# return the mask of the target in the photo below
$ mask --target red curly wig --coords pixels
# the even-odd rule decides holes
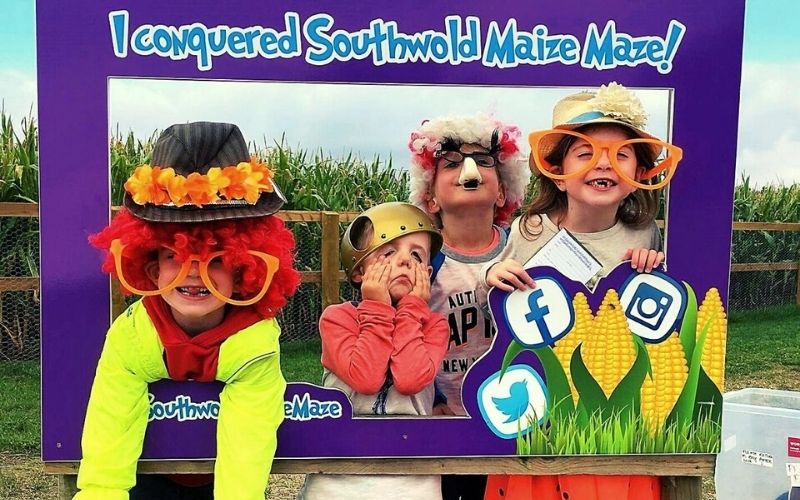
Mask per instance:
[[[123,208],[105,229],[89,237],[89,241],[94,247],[106,251],[102,270],[118,278],[113,256],[109,250],[112,241],[119,238],[125,246],[124,253],[125,257],[123,273],[132,286],[144,290],[154,290],[155,286],[144,271],[146,263],[157,259],[158,251],[164,244],[173,247],[178,253],[178,259],[185,259],[191,254],[197,254],[202,257],[216,251],[226,251],[222,262],[227,268],[236,270],[238,289],[242,296],[253,295],[259,291],[265,272],[263,264],[259,265],[260,260],[249,254],[248,250],[260,251],[278,257],[279,267],[264,297],[253,306],[260,315],[267,319],[274,317],[300,285],[300,275],[294,268],[294,236],[281,220],[274,216],[222,220],[199,223],[152,223],[136,217]],[[123,294],[131,293],[123,287]]]

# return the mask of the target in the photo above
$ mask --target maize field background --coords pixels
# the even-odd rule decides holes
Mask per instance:
[[[288,198],[287,210],[359,211],[380,202],[407,199],[409,186],[406,159],[382,158],[363,159],[353,155],[334,157],[322,151],[287,146],[282,139],[275,141],[265,138],[259,143],[251,143],[251,150],[274,169],[277,182]],[[25,117],[15,125],[11,117],[0,110],[0,202],[38,202],[38,131],[33,117]],[[0,360],[34,360],[39,358],[39,298],[37,290],[0,291]],[[38,218],[4,217],[0,213],[0,282],[15,288],[39,276]],[[736,187],[733,220],[760,222],[800,222],[800,185],[752,187],[748,178],[741,178]],[[729,310],[756,309],[771,305],[796,303],[797,270],[736,272],[731,275]],[[800,262],[800,231],[735,231],[733,238],[732,262]],[[124,181],[136,166],[147,162],[159,131],[143,138],[115,131],[110,142],[112,204],[119,205]],[[317,338],[317,320],[321,311],[319,284],[305,283],[281,314],[282,339],[288,342]],[[319,223],[293,222],[288,225],[296,234],[299,270],[319,270],[321,229]],[[341,285],[342,300],[351,300],[352,292],[345,283]]]

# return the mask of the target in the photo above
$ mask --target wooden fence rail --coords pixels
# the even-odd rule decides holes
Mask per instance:
[[[287,210],[278,212],[276,216],[289,223],[312,222],[321,223],[322,234],[320,252],[321,269],[317,271],[301,271],[301,283],[319,283],[323,308],[330,304],[339,302],[339,283],[346,281],[345,273],[339,269],[339,244],[340,224],[352,221],[359,214],[355,212],[303,211]],[[751,263],[733,263],[730,272],[765,271],[798,271],[796,287],[796,304],[800,305],[800,262],[787,262]],[[733,222],[733,231],[800,232],[800,223],[744,222]],[[39,204],[1,202],[0,207],[0,217],[16,217],[37,218],[39,214]],[[39,277],[0,277],[0,292],[39,290]],[[119,207],[112,207],[112,214],[117,211]],[[659,227],[663,227],[663,221],[659,221]]]

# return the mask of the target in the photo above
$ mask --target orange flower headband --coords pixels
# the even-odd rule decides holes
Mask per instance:
[[[148,165],[139,165],[124,185],[125,190],[130,194],[134,202],[140,205],[150,204],[161,205],[173,204],[178,207],[190,203],[199,207],[217,202],[221,197],[227,200],[244,200],[251,205],[255,204],[262,192],[273,192],[272,180],[273,172],[264,164],[252,157],[249,163],[243,161],[236,166],[210,168],[206,174],[192,173],[187,177],[175,173],[173,168],[152,167]]]

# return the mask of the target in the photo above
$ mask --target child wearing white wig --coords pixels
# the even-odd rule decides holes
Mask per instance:
[[[437,398],[434,414],[467,415],[460,392],[466,371],[490,348],[495,331],[490,318],[479,307],[475,292],[481,267],[499,255],[506,243],[507,228],[514,212],[522,204],[531,175],[520,149],[520,130],[493,117],[480,115],[439,118],[427,121],[411,133],[409,148],[412,154],[410,201],[431,215],[440,227],[444,241],[441,251],[430,260],[435,272],[432,279],[430,308],[448,317],[450,333],[448,351],[436,378]],[[445,476],[442,480],[443,499],[483,499],[486,476]]]

